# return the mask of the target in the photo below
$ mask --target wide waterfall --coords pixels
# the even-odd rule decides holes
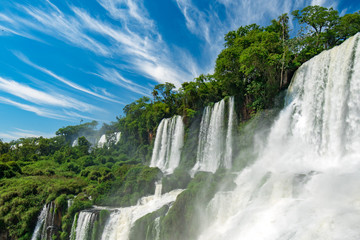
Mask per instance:
[[[111,214],[108,221],[105,226],[101,239],[104,240],[108,240],[121,239],[125,240],[129,238],[130,231],[132,226],[136,220],[144,216],[149,213],[153,212],[159,209],[165,205],[174,202],[176,198],[183,190],[174,190],[165,194],[161,195],[161,191],[162,185],[159,183],[157,183],[154,195],[141,198],[136,206],[134,206],[123,208],[115,209]]]
[[[150,165],[152,167],[158,167],[163,172],[167,174],[171,174],[178,166],[180,161],[181,153],[182,148],[184,143],[184,127],[183,120],[181,116],[173,116],[175,117],[163,119],[160,123],[157,130],[155,142]]]
[[[197,162],[191,171],[192,175],[198,171],[203,171],[214,172],[221,166],[227,168],[231,168],[232,164],[233,150],[233,139],[234,125],[236,121],[236,116],[234,110],[234,98],[230,97],[228,100],[228,111],[226,119],[225,106],[226,104],[224,99],[219,102],[215,103],[213,107],[208,106],[204,110],[200,126],[197,155]]]
[[[359,43],[360,35],[358,34],[339,46],[324,52],[302,65],[297,71],[287,92],[286,105],[272,127],[266,142],[266,146],[254,164],[241,171],[236,180],[237,187],[232,192],[218,192],[208,206],[207,219],[213,219],[212,223],[204,230],[199,239],[209,240],[214,239],[237,239],[286,240],[340,239],[355,240],[360,239],[360,190],[359,186],[360,178],[360,47]]]

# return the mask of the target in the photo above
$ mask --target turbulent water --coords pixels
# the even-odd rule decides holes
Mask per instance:
[[[120,208],[112,212],[110,216],[109,220],[106,224],[101,239],[104,240],[110,240],[121,239],[126,240],[129,236],[131,227],[137,219],[141,218],[147,214],[155,211],[159,209],[163,206],[170,203],[174,202],[176,198],[183,190],[174,190],[168,193],[161,195],[162,184],[156,184],[155,194],[151,196],[141,198],[136,206],[133,206],[124,208]]]
[[[97,144],[97,147],[102,148],[107,144],[107,141],[106,134],[103,134],[100,138]]]
[[[49,211],[48,207],[49,206],[45,204],[39,216],[38,215],[38,220],[32,236],[31,240],[36,240],[41,237],[41,231],[40,233],[41,228],[43,225],[45,221],[47,215]]]
[[[43,240],[50,239],[54,231],[55,225],[54,227],[55,209],[55,204],[52,202],[49,203],[44,205],[44,206],[38,218],[38,220],[32,236],[31,240],[35,240],[39,239]]]
[[[226,103],[225,100],[215,103],[213,107],[208,106],[204,110],[200,126],[197,156],[197,160],[195,165],[191,171],[192,175],[198,171],[203,171],[214,172],[221,166],[228,168],[231,168],[232,164],[233,138],[234,124],[236,121],[236,116],[234,112],[234,98],[232,97],[228,99],[228,114],[225,113],[225,107]]]
[[[92,233],[93,225],[96,220],[98,215],[98,211],[89,210],[85,210],[80,212],[78,217],[77,220],[77,224],[75,229],[72,229],[72,232],[70,236],[70,240],[81,240],[90,239]]]
[[[287,94],[287,104],[272,127],[267,140],[267,145],[253,165],[246,168],[239,174],[236,180],[237,187],[234,191],[218,193],[208,205],[208,218],[214,220],[199,238],[204,240],[219,239],[304,240],[322,239],[355,240],[360,239],[360,133],[360,47],[358,34],[338,47],[322,53],[306,63],[298,69]]]
[[[184,143],[184,127],[183,120],[181,116],[174,116],[176,117],[163,119],[159,125],[157,130],[152,157],[150,165],[152,167],[157,167],[167,174],[171,174],[178,166],[180,161],[181,153],[182,148]]]

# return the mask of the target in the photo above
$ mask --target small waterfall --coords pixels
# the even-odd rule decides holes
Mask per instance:
[[[181,116],[173,116],[175,117],[163,119],[160,123],[157,130],[152,157],[150,165],[152,167],[157,167],[162,170],[162,172],[169,174],[173,172],[178,166],[180,161],[181,154],[181,150],[183,146],[184,142],[184,127],[183,120]]]
[[[360,230],[357,226],[360,221],[360,190],[359,186],[360,176],[360,33],[338,46],[320,54],[304,64],[297,71],[287,92],[287,104],[271,128],[266,145],[256,161],[239,173],[235,182],[237,186],[232,192],[218,192],[208,206],[207,218],[212,221],[198,239],[210,240],[225,239],[231,240],[240,239],[255,239],[270,240],[277,239],[306,240],[319,239],[336,240],[340,239],[353,240],[360,239]]]
[[[77,138],[73,141],[72,146],[73,147],[79,146],[78,145],[78,138]]]
[[[67,209],[71,209],[70,208],[73,204],[74,203],[74,199],[68,199],[67,202]]]
[[[162,185],[158,182],[156,185],[155,195],[144,197],[139,200],[137,205],[129,207],[116,209],[112,212],[108,221],[105,226],[101,239],[104,240],[125,240],[129,238],[130,230],[135,221],[149,213],[153,212],[159,209],[163,206],[170,203],[175,201],[176,197],[183,191],[181,190],[174,190],[165,194],[161,195],[161,189]]]
[[[69,240],[75,240],[76,234],[76,226],[78,218],[78,213],[76,213],[74,217],[71,229],[71,231]]]
[[[228,112],[228,121],[226,137],[225,146],[224,166],[225,168],[229,169],[232,167],[233,149],[234,128],[236,125],[236,116],[234,108],[235,104],[234,97],[230,97],[229,99]]]
[[[31,239],[34,240],[40,239],[42,240],[46,240],[51,239],[52,235],[56,233],[58,230],[58,226],[55,226],[55,222],[56,212],[55,204],[52,202],[49,203],[44,205],[44,206],[38,218],[38,220]]]
[[[49,211],[48,206],[50,205],[46,204],[45,204],[39,216],[38,217],[37,223],[32,236],[31,240],[36,240],[40,238],[40,232],[41,228],[43,225],[45,221],[47,215]]]
[[[104,144],[107,144],[107,141],[106,134],[103,134],[100,138],[97,144],[97,147],[102,148],[106,145]]]
[[[230,97],[228,100],[228,119],[225,118],[225,101],[224,99],[219,102],[215,103],[213,107],[208,106],[204,110],[200,126],[197,155],[197,162],[190,172],[192,176],[198,171],[203,171],[214,172],[221,166],[228,168],[231,168],[232,164],[232,151],[234,125],[236,121],[236,117],[234,109],[234,98]]]
[[[160,217],[157,217],[154,221],[154,227],[156,232],[155,239],[153,240],[160,240]]]
[[[121,132],[115,132],[115,144],[118,144],[121,138]]]
[[[77,223],[75,231],[75,233],[72,233],[70,237],[71,240],[83,240],[90,239],[92,235],[93,225],[96,220],[98,216],[98,211],[86,210],[80,212],[77,218],[77,221],[74,218],[74,222],[76,221]]]
[[[121,138],[121,132],[115,132],[108,135],[108,136],[105,134],[101,135],[100,139],[98,140],[96,145],[98,148],[102,148],[106,146],[110,147],[109,146],[110,144],[114,144],[117,145]]]

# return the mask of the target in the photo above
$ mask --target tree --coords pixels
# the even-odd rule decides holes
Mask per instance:
[[[56,130],[56,135],[65,137],[66,141],[70,141],[74,139],[74,137],[81,136],[87,136],[94,135],[95,133],[95,129],[98,124],[98,122],[97,121],[93,121],[91,122],[85,123],[78,125],[73,126],[69,126],[62,128],[60,128],[57,132]]]
[[[347,14],[340,18],[340,20],[336,26],[335,25],[336,39],[336,44],[339,44],[344,41],[348,38],[354,35],[360,31],[360,11],[352,14]]]
[[[298,20],[300,24],[304,24],[305,23],[309,25],[313,28],[314,33],[318,36],[325,30],[335,25],[338,20],[339,16],[338,15],[338,11],[337,11],[332,8],[327,9],[327,8],[316,5],[314,6],[308,6],[301,10],[296,10],[292,12],[292,15]]]
[[[292,12],[293,17],[298,20],[300,24],[306,24],[312,27],[310,30],[310,36],[314,37],[314,42],[310,43],[314,46],[310,46],[316,48],[320,47],[319,52],[330,47],[328,43],[333,36],[331,33],[331,29],[336,26],[339,20],[339,16],[338,12],[332,8],[327,8],[316,5],[314,6],[308,6],[301,10],[296,10]],[[306,40],[312,40],[309,36]],[[324,34],[322,33],[327,32]]]

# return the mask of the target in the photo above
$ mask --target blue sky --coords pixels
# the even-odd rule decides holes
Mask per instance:
[[[201,73],[212,73],[216,57],[222,48],[224,34],[241,26],[253,23],[264,25],[281,14],[313,4],[333,7],[343,14],[358,11],[360,7],[359,1],[298,0],[294,1],[278,0],[71,0],[15,0],[0,2],[0,139],[8,141],[22,137],[42,136],[51,137],[59,127],[79,124],[81,119],[85,121],[97,120],[101,123],[113,121],[121,114],[124,106],[144,95],[151,95],[152,88],[158,83],[171,82],[178,86],[185,81],[190,81]]]

